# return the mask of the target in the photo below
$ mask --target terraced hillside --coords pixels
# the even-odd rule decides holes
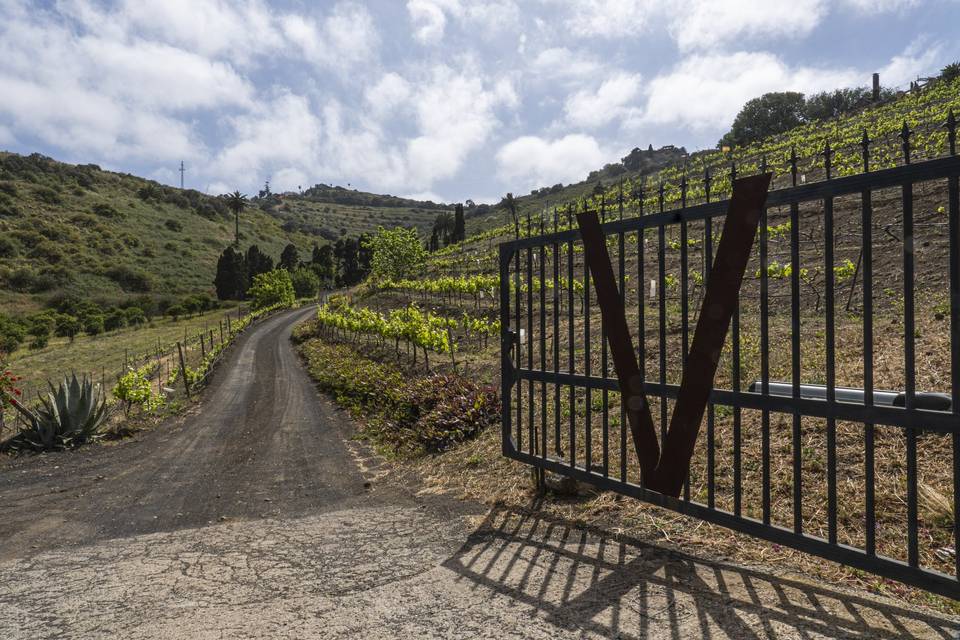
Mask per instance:
[[[97,165],[69,165],[36,154],[28,156],[0,152],[0,307],[7,315],[23,315],[39,308],[52,297],[65,292],[111,305],[137,295],[161,296],[211,292],[217,258],[221,251],[234,240],[234,218],[221,199],[195,191],[174,189],[143,178],[101,170]],[[380,225],[429,227],[442,206],[332,187],[295,195],[254,198],[243,212],[240,225],[241,245],[256,244],[274,259],[289,242],[307,254],[312,246],[374,230]]]
[[[834,199],[831,254],[825,251],[824,203],[800,206],[795,223],[788,208],[772,207],[767,217],[768,260],[765,275],[755,246],[741,295],[736,354],[730,336],[721,357],[716,386],[743,389],[761,375],[761,281],[768,285],[770,379],[791,380],[791,276],[798,273],[801,381],[824,384],[827,358],[825,307],[829,286],[834,300],[837,386],[864,386],[864,314],[871,313],[875,388],[902,389],[906,374],[904,307],[908,290],[917,309],[909,339],[915,348],[916,389],[949,392],[948,181],[936,180],[914,185],[910,228],[906,228],[901,189],[878,189],[872,192],[872,304],[865,308],[861,251],[864,234],[860,194]],[[599,209],[609,221],[729,196],[732,168],[743,176],[767,168],[775,173],[775,188],[792,182],[811,183],[834,177],[898,165],[952,154],[945,121],[960,110],[960,81],[934,83],[930,88],[835,120],[808,125],[734,152],[705,151],[653,172],[627,172],[578,185],[515,199],[520,235],[568,228],[570,210]],[[370,282],[322,308],[307,352],[329,366],[362,372],[365,361],[398,368],[408,380],[432,370],[469,372],[469,379],[496,386],[499,374],[497,243],[514,236],[513,211],[498,205],[486,216],[469,219],[467,240],[434,252],[416,279]],[[716,248],[719,230],[693,221],[681,236],[680,225],[610,236],[608,244],[616,275],[622,274],[629,327],[643,327],[643,367],[647,380],[679,385],[684,340],[696,322],[705,281],[706,247]],[[522,275],[512,325],[524,333],[523,364],[548,369],[571,362],[575,373],[601,375],[606,360],[599,313],[579,242],[520,252],[520,269],[533,275],[530,286]],[[761,417],[759,412],[715,404],[710,410],[711,434],[698,440],[689,482],[692,500],[761,518]],[[629,501],[621,503],[602,493],[580,505],[558,504],[550,508],[575,517],[607,517],[626,531],[688,547],[707,547],[742,560],[770,557],[827,579],[883,590],[890,586],[882,580]],[[804,530],[826,535],[828,429],[824,420],[804,418],[799,429],[802,447],[793,447],[788,415],[769,417],[771,521],[788,528],[798,516]],[[620,470],[620,454],[612,444],[608,455],[584,450],[585,431],[599,444],[608,418],[612,443],[624,433],[618,393],[571,393],[572,401],[540,409],[540,398],[555,391],[532,383],[519,389],[524,409],[525,448],[536,441],[536,427],[576,417],[576,444],[563,431],[555,444],[587,468]],[[929,432],[916,449],[921,566],[950,574],[954,563],[951,461],[955,455],[950,438]],[[498,430],[493,429],[424,467],[438,485],[482,499],[522,505],[525,470],[502,460]],[[906,437],[899,430],[882,428],[873,435],[876,552],[906,562],[907,483],[904,468]],[[835,434],[839,541],[864,547],[865,436],[862,424],[838,423]],[[374,381],[354,391],[345,375],[336,381],[339,398],[370,397]],[[903,273],[905,234],[912,234],[913,286],[906,288]],[[668,416],[671,400],[651,397],[655,415]],[[929,595],[897,587],[905,598],[928,602]],[[632,482],[640,471],[631,457],[624,465]],[[588,321],[593,328],[588,351],[583,327]],[[792,243],[796,242],[800,259],[792,264]]]
[[[437,215],[444,211],[453,212],[453,206],[413,200],[387,195],[379,195],[320,184],[306,190],[302,193],[285,193],[262,204],[267,212],[283,221],[284,229],[312,234],[332,242],[342,237],[352,237],[375,231],[380,225],[389,228],[400,226],[416,228],[423,236],[428,235]]]

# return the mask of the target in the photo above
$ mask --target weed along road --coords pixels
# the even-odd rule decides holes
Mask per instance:
[[[797,578],[671,552],[647,543],[546,518],[534,510],[519,512],[419,494],[414,480],[393,474],[350,437],[355,431],[350,419],[319,395],[301,367],[288,339],[293,326],[313,311],[304,309],[272,317],[248,331],[231,349],[199,403],[189,414],[116,445],[88,446],[75,451],[6,461],[0,467],[0,638],[381,638],[456,637],[574,638],[591,637],[680,638],[954,637],[957,621],[861,593],[854,593]]]

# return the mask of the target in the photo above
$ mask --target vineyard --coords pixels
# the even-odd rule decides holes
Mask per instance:
[[[326,341],[351,346],[363,357],[399,356],[401,341],[424,353],[416,366],[436,369],[467,367],[473,378],[494,384],[499,374],[499,341],[474,340],[470,348],[460,348],[461,335],[497,335],[498,242],[575,228],[574,213],[593,209],[608,223],[728,198],[732,179],[766,170],[774,173],[774,188],[808,184],[949,155],[955,143],[951,112],[960,111],[960,82],[954,80],[830,122],[807,125],[740,150],[699,152],[683,162],[646,176],[631,176],[592,195],[578,185],[547,198],[519,197],[512,211],[503,202],[488,219],[470,221],[478,232],[429,256],[419,278],[371,281],[347,293],[350,302],[329,303],[318,318]],[[904,381],[903,275],[904,209],[899,189],[876,189],[872,195],[870,272],[874,285],[868,305],[864,299],[864,232],[860,195],[835,198],[828,236],[822,206],[770,207],[761,230],[767,252],[762,265],[755,246],[741,293],[740,308],[721,358],[717,387],[744,388],[767,367],[772,380],[791,379],[791,313],[796,310],[805,338],[799,348],[803,383],[823,384],[831,374],[838,386],[863,386],[863,317],[865,305],[873,318],[877,389],[900,389]],[[641,368],[649,381],[677,386],[720,233],[707,222],[700,221],[607,236],[607,245],[628,311],[628,321],[643,337]],[[534,365],[612,377],[594,289],[584,266],[581,244],[563,241],[518,252],[511,263],[509,293],[518,344],[513,356]],[[945,263],[949,250],[946,181],[915,185],[910,219],[915,249],[912,298],[918,302],[914,330],[917,390],[948,392],[949,316]],[[710,409],[710,448],[698,447],[688,491],[693,498],[760,518],[759,467],[747,465],[748,455],[759,455],[759,413],[719,406]],[[919,551],[923,565],[951,574],[953,562],[950,466],[936,463],[952,457],[948,438],[928,434],[921,449],[919,513],[925,537]],[[824,422],[804,419],[800,432],[805,446],[797,459],[803,471],[803,504],[794,503],[795,476],[782,467],[772,474],[772,518],[787,525],[799,510],[804,530],[824,527],[820,510],[826,502]],[[877,551],[901,559],[906,480],[901,466],[904,439],[888,431],[877,434],[877,477],[886,479],[877,489]],[[863,485],[863,434],[837,424],[838,455],[844,463],[839,537],[852,544],[863,544],[863,525],[846,505],[858,505],[857,486]],[[608,430],[622,433],[623,415],[617,392],[578,392],[574,414],[593,428],[597,444]],[[710,528],[710,543],[733,553],[767,553],[766,547]],[[839,348],[835,372],[826,372],[826,306],[836,310],[832,329]],[[689,542],[700,539],[683,518],[656,525],[668,537]],[[530,425],[569,419],[572,412],[550,402],[529,417]],[[791,458],[790,426],[775,423],[770,451]],[[609,457],[600,458],[599,443],[590,455],[597,469],[617,469],[624,454],[611,442]],[[498,434],[484,434],[473,455],[499,455]],[[772,349],[768,363],[760,363],[760,324],[764,313]],[[540,405],[541,385],[523,382],[522,406]],[[821,576],[827,569],[794,552],[787,560]],[[620,517],[648,518],[649,508],[639,504],[619,508]],[[880,585],[876,579],[830,570],[832,579]],[[672,402],[653,399],[655,413],[666,419]],[[458,359],[426,358],[426,351],[447,355],[452,344]],[[464,328],[467,317],[485,324],[479,331]],[[591,339],[583,343],[584,330],[592,325]],[[794,287],[799,306],[792,310]]]

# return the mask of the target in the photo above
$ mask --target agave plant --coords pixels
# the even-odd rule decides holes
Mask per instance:
[[[66,378],[55,388],[50,382],[50,393],[40,397],[41,405],[35,412],[18,403],[14,406],[27,418],[30,426],[22,431],[16,438],[21,445],[37,450],[44,450],[79,445],[96,438],[109,415],[105,393],[86,376],[79,380],[75,373]]]

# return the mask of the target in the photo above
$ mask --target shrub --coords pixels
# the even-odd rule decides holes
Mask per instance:
[[[13,258],[17,257],[18,253],[16,246],[11,240],[5,237],[0,237],[0,258]]]
[[[378,444],[388,446],[398,453],[413,454],[441,452],[460,442],[474,437],[486,428],[499,423],[501,406],[496,391],[457,375],[429,375],[411,380],[393,366],[364,358],[347,346],[327,344],[318,339],[312,339],[301,345],[301,352],[306,358],[309,371],[321,388],[333,394],[338,403],[368,417],[365,433]],[[295,333],[295,339],[302,340],[310,329],[306,326]]]
[[[125,217],[111,205],[106,203],[98,203],[92,206],[93,213],[100,216],[110,218],[120,218]]]
[[[955,61],[945,66],[941,71],[940,75],[942,79],[948,82],[960,77],[960,61]]]
[[[35,189],[34,193],[38,199],[49,205],[57,205],[62,204],[62,198],[59,192],[49,187],[42,186]]]
[[[111,331],[120,329],[126,326],[126,316],[122,309],[112,308],[106,315],[104,319],[104,327],[106,331]]]
[[[124,413],[128,414],[131,407],[136,404],[151,408],[153,399],[150,383],[143,370],[131,370],[120,377],[117,384],[112,391],[113,396],[124,403]]]
[[[15,436],[13,446],[41,450],[47,450],[79,445],[92,440],[98,436],[109,415],[106,397],[100,388],[85,376],[81,380],[73,373],[70,378],[65,378],[56,389],[50,384],[51,392],[45,397],[41,397],[42,406],[35,412],[17,405],[18,410],[26,417],[30,426]]]
[[[179,318],[187,314],[186,310],[183,306],[179,305],[172,305],[167,310],[167,314],[171,316],[175,322],[180,319]]]
[[[58,337],[66,337],[72,342],[81,329],[81,323],[76,317],[66,314],[57,314],[55,326],[55,332]]]
[[[279,305],[284,306],[291,306],[296,300],[290,273],[282,268],[269,272],[256,275],[253,280],[253,285],[247,293],[252,300],[253,306],[257,309]]]
[[[18,191],[15,184],[11,182],[7,181],[2,181],[0,184],[0,192],[4,193],[12,197],[17,197]]]
[[[83,322],[83,332],[90,336],[97,336],[104,332],[105,328],[105,316],[98,314],[96,315],[90,315],[85,318]]]
[[[169,219],[164,222],[164,226],[169,230],[175,232],[181,232],[183,228],[182,224],[178,221],[173,219]]]
[[[107,270],[105,275],[119,285],[124,291],[139,292],[146,292],[152,290],[152,281],[147,273],[122,265],[117,265]]]
[[[295,293],[298,298],[302,298],[315,297],[319,291],[320,281],[316,274],[309,268],[302,267],[295,270],[291,275],[292,282]]]
[[[20,322],[10,317],[0,314],[0,354],[6,353],[7,354],[12,353],[21,345],[25,338],[26,334],[26,327]]]
[[[147,319],[142,309],[138,307],[129,307],[124,312],[125,319],[128,326],[137,327],[146,323]]]

